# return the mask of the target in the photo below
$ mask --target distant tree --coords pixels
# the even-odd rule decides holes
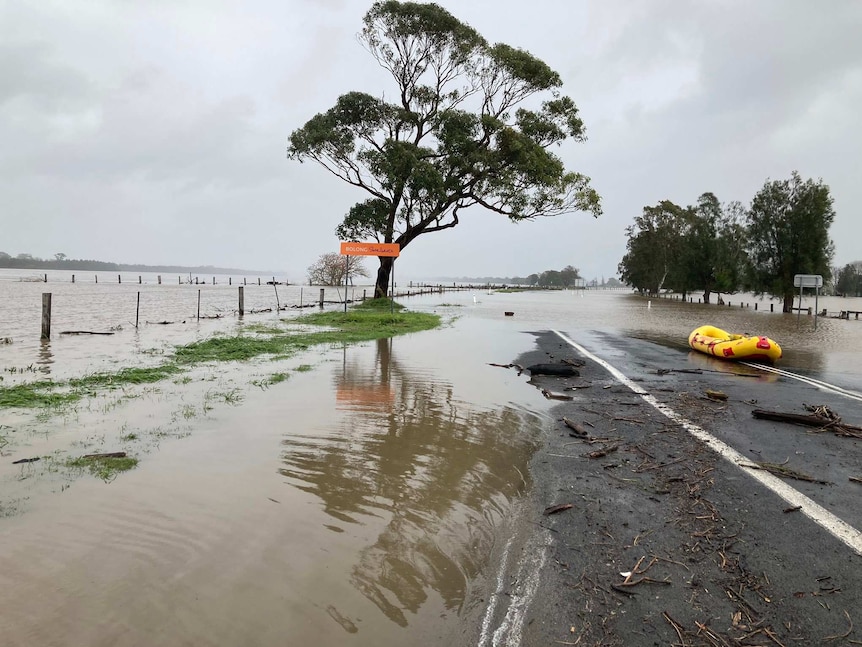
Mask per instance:
[[[6,260],[11,258],[11,254],[10,256],[8,253],[0,251],[0,260]]]
[[[315,116],[289,137],[288,158],[300,161],[313,160],[344,181],[365,191],[369,198],[353,206],[335,231],[341,240],[398,243],[402,250],[419,236],[455,227],[465,208],[478,205],[516,222],[582,210],[600,215],[600,199],[584,175],[566,171],[561,159],[549,150],[568,139],[585,141],[584,128],[573,99],[560,95],[561,79],[555,71],[528,52],[503,44],[490,45],[478,32],[435,3],[376,1],[365,16],[359,39],[381,67],[390,73],[395,82],[394,103],[359,91],[342,95],[330,110]],[[386,296],[393,259],[380,256],[375,289],[376,297]],[[551,97],[533,110],[518,106],[544,95]]]
[[[21,260],[25,260],[29,261],[31,260],[35,260],[33,256],[31,254],[25,253],[19,253],[16,257],[16,259]]]
[[[627,240],[627,251],[618,267],[621,278],[624,282],[639,290],[652,294],[658,294],[665,286],[666,282],[676,284],[675,288],[687,287],[686,266],[683,261],[686,257],[684,253],[684,238],[680,232],[685,231],[688,226],[686,210],[670,201],[666,200],[653,207],[644,207],[642,214],[635,218],[635,223],[626,229]]]
[[[683,293],[702,288],[704,303],[710,303],[711,294],[716,290],[716,268],[718,239],[717,234],[723,215],[721,204],[713,193],[707,192],[699,197],[696,205],[685,210],[679,231],[684,240],[681,250],[680,262],[684,265],[678,273],[682,280],[677,288]]]
[[[538,284],[541,287],[562,287],[563,285],[560,271],[552,270],[546,270],[540,274]]]
[[[56,253],[54,256],[56,261],[63,262],[67,257],[68,256],[64,253]]]
[[[835,249],[828,232],[835,216],[832,199],[828,186],[810,179],[804,181],[795,170],[790,179],[766,182],[754,198],[747,215],[749,264],[749,277],[752,289],[757,293],[765,293],[783,299],[783,312],[791,312],[795,292],[793,283],[795,274],[821,274],[827,281],[830,276],[830,263]]]
[[[714,289],[717,293],[731,294],[737,292],[743,285],[745,278],[745,271],[748,263],[747,248],[747,232],[745,224],[746,212],[744,207],[739,201],[733,201],[723,207],[722,218],[717,227],[717,238],[714,259],[714,276],[715,280]]]
[[[580,278],[579,270],[571,265],[568,265],[560,271],[560,276],[561,286],[570,287],[575,284],[575,280]]]
[[[533,273],[535,274],[530,274],[526,279],[526,283],[529,285],[534,286],[538,285],[539,281],[539,278],[538,274]]]
[[[611,276],[604,284],[604,286],[610,288],[615,288],[622,287],[623,284],[617,279]]]
[[[835,283],[834,288],[836,293],[841,296],[862,296],[862,273],[856,264],[847,264],[835,273]]]
[[[347,274],[347,281],[351,283],[355,277],[368,277],[369,273],[362,263],[361,257],[353,256],[345,256],[335,253],[327,253],[320,256],[308,269],[308,280],[310,285],[340,286],[345,284],[345,270]]]

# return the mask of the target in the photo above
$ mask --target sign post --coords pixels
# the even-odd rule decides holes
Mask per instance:
[[[799,319],[801,315],[803,288],[815,288],[815,294],[814,325],[814,330],[817,329],[818,304],[819,290],[823,284],[823,280],[822,275],[816,275],[796,274],[794,277],[794,287],[799,287],[800,291],[800,298],[797,321],[797,328],[799,325]]]
[[[396,243],[345,242],[340,242],[340,254],[347,256],[366,256],[389,257],[393,258],[391,273],[393,286],[392,291],[391,311],[394,310],[394,259],[400,255],[400,245]],[[347,289],[347,276],[345,277],[345,303],[344,307],[346,313],[347,303],[346,291]],[[348,264],[346,259],[345,267],[347,275]]]

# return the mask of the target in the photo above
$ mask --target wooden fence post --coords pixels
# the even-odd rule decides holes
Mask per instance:
[[[135,327],[137,330],[139,322],[140,298],[140,291],[138,291],[137,294],[136,315],[136,320]]]
[[[244,287],[239,285],[238,290],[238,304],[239,316],[244,316]]]
[[[319,307],[323,309],[324,303],[324,295],[325,289],[321,287],[320,291],[319,300]]]
[[[51,313],[52,293],[42,293],[42,307],[41,330],[41,339],[50,339],[51,321]]]
[[[201,295],[201,291],[199,288],[198,292],[197,309],[197,319],[199,322],[200,316],[200,307]]]

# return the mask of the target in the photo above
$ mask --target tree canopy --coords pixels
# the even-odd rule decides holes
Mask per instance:
[[[834,291],[841,296],[862,296],[862,262],[846,264],[843,268],[833,270],[834,286]]]
[[[828,232],[835,215],[829,188],[822,181],[804,180],[795,171],[788,180],[767,181],[754,198],[747,215],[751,286],[757,292],[783,298],[785,313],[790,311],[796,291],[793,283],[795,274],[821,274],[827,281],[830,277],[830,263],[835,249]]]
[[[668,200],[646,207],[627,229],[627,251],[618,266],[623,282],[653,295],[667,288],[684,294],[697,288],[704,290],[704,302],[709,303],[711,293],[732,293],[742,288],[784,299],[784,312],[790,311],[795,293],[793,282],[795,274],[820,274],[829,280],[833,245],[827,232],[835,216],[829,188],[820,181],[804,180],[795,171],[789,180],[767,182],[755,196],[747,210],[739,201],[722,205],[712,193],[702,193],[696,205],[683,208]],[[852,271],[845,268],[846,279],[842,285],[855,285]]]
[[[366,14],[359,39],[379,65],[389,72],[396,86],[392,101],[356,90],[340,96],[332,108],[317,115],[290,135],[289,159],[316,161],[338,178],[363,190],[368,196],[351,208],[335,231],[341,240],[371,240],[408,246],[418,236],[455,227],[465,209],[476,206],[495,212],[515,222],[579,211],[600,215],[600,201],[585,175],[565,170],[562,160],[549,149],[569,139],[583,143],[586,133],[573,99],[560,94],[561,77],[546,64],[526,51],[504,44],[489,44],[478,32],[436,4],[389,1],[376,2]],[[381,257],[375,294],[385,295],[393,258]]]

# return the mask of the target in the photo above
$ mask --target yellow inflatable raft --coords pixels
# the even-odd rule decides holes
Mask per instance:
[[[711,355],[725,359],[734,360],[752,360],[773,362],[781,358],[782,350],[776,342],[764,336],[748,336],[729,333],[713,326],[706,325],[695,329],[689,336],[689,346],[693,349]]]

